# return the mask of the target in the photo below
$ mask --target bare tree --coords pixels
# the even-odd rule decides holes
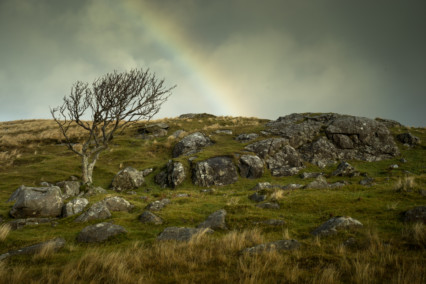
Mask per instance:
[[[109,143],[118,129],[123,130],[131,124],[142,119],[150,120],[159,111],[162,104],[168,99],[174,86],[170,88],[164,87],[164,80],[158,80],[155,75],[147,70],[134,69],[128,72],[119,73],[115,71],[95,80],[92,85],[79,81],[72,86],[70,95],[63,98],[63,105],[51,109],[51,115],[58,125],[65,139],[68,148],[82,158],[82,179],[84,183],[92,183],[93,170],[100,153],[108,148]],[[71,140],[68,131],[72,125],[77,125],[87,132],[82,147],[77,147]],[[84,121],[83,118],[89,117],[91,114],[91,121]]]

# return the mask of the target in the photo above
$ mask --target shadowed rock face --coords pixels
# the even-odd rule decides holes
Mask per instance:
[[[235,167],[233,163],[231,158],[227,157],[215,157],[204,161],[196,163],[193,169],[193,174],[192,176],[194,184],[207,187],[214,185],[218,186],[232,184],[238,180],[238,175]]]
[[[56,217],[61,215],[63,203],[61,190],[58,186],[46,187],[27,187],[23,186],[19,188],[15,198],[16,201],[10,212],[10,215],[15,218],[40,217]]]
[[[240,175],[243,177],[254,179],[254,178],[258,178],[262,177],[264,171],[264,167],[263,162],[258,156],[250,155],[244,155],[240,157],[239,161],[239,165]]]
[[[182,155],[191,155],[201,151],[201,149],[205,147],[213,144],[213,143],[209,137],[200,132],[195,132],[185,137],[174,146],[173,153],[172,152],[173,158],[174,158],[178,157]]]
[[[78,234],[77,239],[78,242],[87,242],[85,243],[101,242],[105,241],[116,235],[127,233],[127,231],[121,226],[110,223],[104,223],[100,223],[86,227]]]
[[[182,163],[170,160],[166,165],[166,169],[158,174],[155,178],[155,182],[163,187],[163,188],[168,187],[175,188],[183,182],[186,176],[185,169]]]
[[[227,213],[226,210],[222,209],[213,213],[202,223],[197,226],[197,228],[210,228],[214,230],[220,229],[223,230],[227,230],[225,219]]]

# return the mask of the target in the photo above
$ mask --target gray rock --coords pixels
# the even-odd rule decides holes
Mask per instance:
[[[208,216],[208,218],[202,223],[197,226],[197,228],[209,228],[215,230],[219,229],[220,230],[226,230],[228,229],[226,225],[225,218],[227,213],[226,210],[222,209],[215,212]]]
[[[306,144],[299,148],[300,153],[301,152],[304,159],[305,160],[321,168],[332,165],[334,164],[336,159],[343,157],[343,155],[336,147],[336,146],[325,137],[321,137],[314,142]]]
[[[110,223],[104,222],[85,227],[82,231],[78,234],[77,239],[78,242],[92,243],[97,242],[103,242],[113,237],[118,235],[127,233],[127,231],[121,226]]]
[[[138,131],[142,136],[142,138],[148,138],[149,136],[156,137],[163,137],[167,135],[167,131],[169,127],[170,126],[166,123],[156,123],[152,124],[149,124],[142,127],[138,129]]]
[[[143,172],[141,172],[131,167],[127,167],[117,173],[112,182],[112,187],[115,191],[120,192],[138,188],[139,187],[144,184],[145,181],[143,176]]]
[[[188,114],[183,114],[179,116],[179,118],[184,119],[194,119],[211,118],[215,118],[216,116],[211,114],[205,113],[186,113]]]
[[[309,183],[305,186],[305,188],[310,189],[310,188],[321,189],[328,188],[329,186],[329,185],[326,180],[323,176],[318,176],[315,180]]]
[[[329,184],[329,187],[332,188],[340,188],[345,186],[349,184],[347,181],[339,181]]]
[[[60,216],[63,204],[60,188],[55,186],[51,187],[26,187],[24,186],[19,188],[15,198],[16,202],[10,211],[10,215],[15,218],[38,217],[55,217]]]
[[[238,175],[235,167],[233,163],[231,158],[227,157],[215,157],[196,163],[192,171],[192,180],[195,185],[207,187],[215,185],[216,186],[228,185],[234,183],[238,180]]]
[[[294,250],[299,248],[300,247],[300,243],[296,240],[292,239],[293,240],[281,240],[264,244],[261,244],[254,247],[244,249],[242,252],[243,253],[253,254],[257,254],[265,252],[277,251],[277,252]]]
[[[389,166],[389,169],[397,169],[400,167],[396,164],[393,164]]]
[[[19,250],[10,251],[7,253],[0,255],[0,261],[12,256],[19,255],[33,255],[38,253],[42,251],[43,249],[48,248],[53,252],[57,251],[65,246],[66,242],[63,238],[56,238],[51,240],[44,242],[39,243],[19,249]]]
[[[55,222],[56,218],[27,218],[25,219],[17,219],[9,222],[9,226],[10,225],[12,230],[19,230],[27,226],[36,226],[42,224],[50,223]]]
[[[379,118],[375,118],[375,120],[385,125],[386,127],[391,128],[397,127],[401,127],[404,126],[400,123],[394,120]]]
[[[416,136],[412,135],[412,134],[408,132],[406,133],[399,134],[396,136],[399,141],[404,144],[407,144],[411,146],[419,145],[421,143],[420,139]]]
[[[301,174],[300,173],[300,177],[303,179],[316,178],[319,176],[323,175],[323,173],[315,172],[305,172]]]
[[[101,194],[106,194],[107,192],[106,190],[100,187],[89,186],[87,189],[87,191],[82,195],[85,197],[89,197]]]
[[[101,201],[94,203],[88,210],[79,216],[75,219],[75,222],[85,222],[93,220],[97,220],[106,219],[111,217],[111,214],[109,210],[104,201]]]
[[[40,182],[40,186],[43,187],[49,187],[53,186],[49,183],[44,181],[42,182]]]
[[[152,213],[148,211],[144,211],[139,217],[139,221],[143,223],[147,223],[152,224],[159,225],[163,224],[163,220],[159,217]]]
[[[262,177],[264,170],[264,166],[263,162],[258,156],[250,155],[242,155],[239,160],[239,165],[240,174],[242,177],[249,178],[253,179]]]
[[[292,176],[298,174],[298,172],[302,169],[299,167],[281,167],[283,168],[279,168],[271,169],[271,172],[272,176]]]
[[[179,185],[185,180],[186,176],[185,170],[183,164],[179,162],[175,162],[171,160],[170,159],[166,166],[166,169],[158,174],[157,174],[155,178],[155,182],[160,185],[164,188],[168,187],[172,188],[176,188]]]
[[[334,217],[330,219],[317,228],[311,233],[314,235],[328,235],[333,234],[337,232],[337,230],[346,229],[354,227],[363,227],[362,223],[357,220],[347,216],[342,216],[338,217]]]
[[[80,182],[76,181],[63,181],[56,183],[56,186],[60,187],[62,191],[62,195],[63,199],[67,199],[70,197],[71,197],[79,195],[80,191]]]
[[[132,210],[134,207],[132,204],[123,198],[121,197],[116,196],[112,197],[109,197],[105,199],[104,200],[106,206],[110,212],[119,211],[124,211],[128,212]]]
[[[218,134],[232,135],[233,134],[232,130],[227,129],[224,129],[220,130],[216,130],[215,133]]]
[[[280,209],[280,207],[278,203],[270,202],[264,202],[266,203],[261,203],[256,205],[256,207],[258,207],[262,209]]]
[[[348,163],[344,161],[342,161],[338,166],[336,170],[331,174],[334,176],[343,176],[352,177],[360,174],[358,172],[357,173],[354,167]]]
[[[159,201],[158,200],[150,203],[150,204],[147,205],[146,209],[148,210],[155,211],[159,211],[161,210],[170,203],[170,200],[166,198]]]
[[[197,228],[199,229],[194,228],[178,227],[167,227],[169,228],[165,228],[163,232],[157,237],[157,240],[162,241],[174,240],[175,241],[190,241],[193,236],[195,235],[203,232],[208,233],[213,233],[214,231],[210,229],[202,228]]]
[[[147,168],[149,169],[145,169],[141,171],[144,178],[145,177],[149,175],[149,174],[153,172],[154,169],[152,168]]]
[[[255,193],[249,196],[248,198],[253,201],[256,202],[260,202],[265,201],[267,196],[262,194],[260,194],[257,192],[255,192]]]
[[[68,217],[83,212],[84,208],[89,204],[89,201],[85,198],[76,198],[72,200],[64,205],[62,209],[62,216],[64,217]]]
[[[290,190],[302,188],[304,186],[301,184],[288,184],[286,185],[281,187],[281,189],[286,190]]]
[[[370,186],[374,184],[375,182],[375,180],[376,179],[367,177],[363,179],[358,183],[361,185],[366,186]]]
[[[238,142],[239,141],[243,143],[251,141],[256,139],[260,136],[258,134],[254,133],[251,133],[247,134],[243,134],[239,135],[235,138]]]
[[[425,224],[426,224],[426,206],[418,206],[414,208],[407,211],[403,213],[403,218],[404,222],[419,222]]]
[[[256,183],[256,187],[255,185],[251,190],[257,191],[262,190],[275,188],[279,188],[279,186],[272,185],[271,183],[267,182],[261,182],[257,184]]]
[[[200,151],[205,147],[213,144],[213,143],[209,137],[200,132],[196,132],[189,135],[188,135],[178,142],[174,147],[172,155],[174,158],[178,157],[182,155],[192,155]]]

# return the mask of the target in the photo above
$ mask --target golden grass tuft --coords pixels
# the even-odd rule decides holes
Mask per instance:
[[[11,230],[11,226],[8,224],[4,224],[0,225],[0,241],[4,241],[7,237]]]
[[[398,179],[394,187],[396,191],[406,192],[409,191],[414,190],[417,186],[415,182],[415,178],[411,176],[406,176],[402,178],[400,178]]]

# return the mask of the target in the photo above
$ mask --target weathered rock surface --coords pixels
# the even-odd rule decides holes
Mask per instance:
[[[27,226],[37,226],[37,225],[49,223],[54,224],[55,221],[56,223],[57,218],[28,218],[24,219],[17,219],[9,222],[9,224],[12,230],[19,230]]]
[[[248,198],[253,201],[256,202],[260,202],[265,201],[267,196],[265,194],[261,194],[257,192],[255,192],[255,193],[249,196]]]
[[[195,185],[208,187],[213,185],[217,186],[228,185],[233,183],[238,180],[238,175],[235,167],[233,163],[231,158],[227,157],[215,157],[196,163],[194,166],[192,172],[192,180]]]
[[[155,182],[163,187],[163,188],[168,187],[175,188],[183,182],[186,177],[186,175],[184,167],[182,163],[169,160],[169,161],[166,166],[166,169],[158,174],[157,174],[155,178]]]
[[[272,183],[266,182],[261,182],[257,184],[256,183],[256,187],[255,185],[251,190],[257,191],[262,190],[275,188],[279,188],[279,186],[275,185],[270,184]]]
[[[226,230],[228,229],[226,225],[225,218],[227,213],[226,210],[222,209],[213,213],[202,223],[197,226],[197,228],[209,228],[215,230],[219,229],[220,230]]]
[[[239,135],[235,138],[236,140],[241,142],[244,143],[257,139],[259,136],[258,134],[254,133],[250,133],[248,134],[241,134]]]
[[[322,168],[331,165],[335,164],[335,160],[343,158],[343,154],[338,150],[334,144],[325,137],[320,137],[319,139],[309,144],[306,144],[299,148],[299,150],[305,160]]]
[[[109,210],[104,201],[101,201],[94,203],[87,211],[83,213],[75,219],[75,222],[85,222],[89,221],[94,220],[106,219],[111,217],[111,214]]]
[[[403,217],[404,222],[421,222],[424,224],[426,224],[426,206],[419,206],[404,212]]]
[[[7,253],[0,255],[0,261],[12,256],[17,255],[33,255],[38,253],[44,249],[46,249],[50,251],[55,252],[64,247],[66,243],[65,239],[61,238],[56,238],[51,240],[44,242],[39,243],[19,249],[19,250],[10,251]]]
[[[334,176],[343,176],[352,177],[358,175],[360,175],[359,174],[352,165],[344,161],[342,161],[338,166],[336,170],[331,174]]]
[[[357,220],[347,216],[341,216],[339,217],[334,217],[330,219],[317,228],[311,233],[314,235],[328,235],[333,234],[337,232],[337,230],[344,229],[346,229],[354,227],[363,227],[362,223]]]
[[[309,188],[322,189],[330,187],[326,180],[325,177],[321,176],[318,176],[315,180],[307,184],[305,187],[306,188],[311,189]]]
[[[409,146],[414,146],[419,144],[421,143],[420,139],[416,136],[412,135],[412,134],[408,132],[406,133],[399,134],[398,133],[397,138],[401,143],[411,145]]]
[[[110,223],[104,222],[85,227],[82,231],[78,234],[77,239],[78,242],[92,243],[97,242],[102,242],[107,240],[117,235],[127,233],[127,231],[121,226]]]
[[[16,201],[10,212],[10,215],[15,218],[40,217],[56,217],[61,215],[62,205],[63,207],[62,194],[60,188],[56,186],[50,187],[27,187],[23,186],[18,189],[18,192],[14,198]]]
[[[296,240],[293,239],[289,240],[281,240],[264,244],[261,244],[254,247],[244,249],[242,252],[243,253],[256,254],[265,252],[276,251],[278,252],[283,251],[288,251],[297,249],[300,247],[300,243]]]
[[[179,241],[190,241],[193,236],[200,233],[213,233],[214,231],[210,229],[202,228],[198,228],[176,227],[167,227],[169,228],[165,228],[163,232],[157,237],[157,240],[162,241],[172,240]]]
[[[89,203],[89,201],[85,198],[76,198],[72,200],[64,205],[62,209],[62,216],[64,217],[68,217],[77,214],[81,213],[84,209]]]
[[[127,212],[131,211],[134,207],[132,204],[123,198],[121,197],[115,196],[113,197],[109,197],[105,199],[104,200],[105,204],[109,211],[113,212],[116,211],[127,211]]]
[[[185,137],[174,146],[173,152],[172,154],[174,158],[183,155],[191,155],[196,153],[200,151],[205,147],[213,144],[213,143],[209,137],[200,132],[197,132],[190,134]]]
[[[304,186],[301,184],[295,184],[291,183],[281,187],[281,189],[286,190],[292,190],[301,188]]]
[[[62,197],[63,199],[67,199],[70,197],[77,196],[80,192],[80,182],[76,181],[62,181],[57,183],[56,182],[56,186],[60,187],[62,191]]]
[[[239,168],[240,174],[242,177],[249,178],[253,179],[262,177],[264,170],[264,166],[263,162],[258,156],[252,155],[242,155],[239,160]]]
[[[163,220],[162,219],[151,212],[149,211],[145,211],[138,218],[140,222],[145,223],[159,225],[163,224]]]
[[[264,209],[280,209],[280,207],[278,203],[272,202],[264,202],[266,203],[261,203],[256,205],[256,207],[258,207]]]
[[[303,163],[301,155],[291,146],[289,144],[288,140],[283,138],[272,138],[256,142],[245,147],[246,150],[254,152],[258,156],[264,160],[267,166],[271,171],[272,175],[279,176],[288,175],[293,173],[297,171],[303,167]]]
[[[107,192],[106,190],[100,187],[90,186],[86,189],[88,190],[82,195],[85,197],[89,197],[94,196],[100,194],[106,194]]]
[[[131,167],[127,167],[117,173],[112,182],[112,187],[115,191],[120,192],[138,188],[139,187],[145,182],[143,172],[137,170]]]
[[[147,205],[146,209],[149,210],[153,211],[157,211],[161,210],[170,203],[170,200],[166,198],[159,201],[158,200],[150,203],[150,204]]]

